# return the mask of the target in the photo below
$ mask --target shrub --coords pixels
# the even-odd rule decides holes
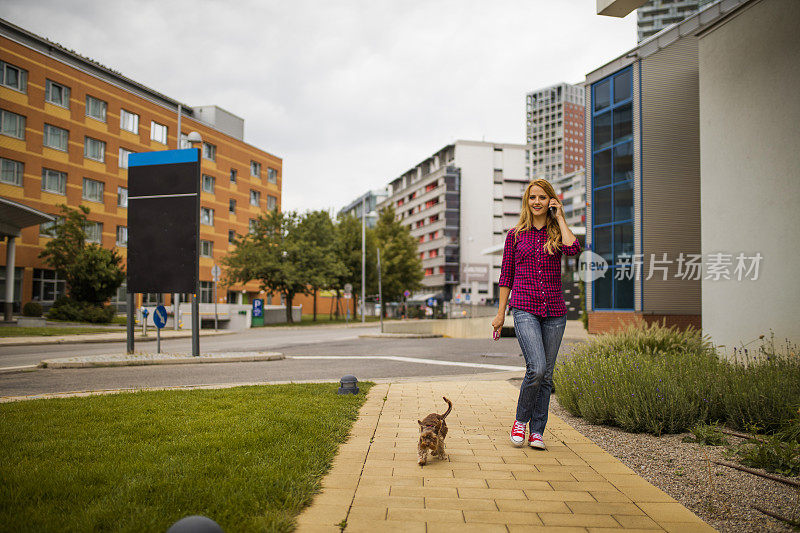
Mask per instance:
[[[720,424],[698,424],[688,430],[692,433],[693,437],[685,437],[682,442],[691,442],[713,446],[719,446],[726,445],[727,441],[722,433]]]
[[[41,317],[43,313],[42,306],[37,302],[27,302],[22,309],[22,315],[26,317]]]
[[[557,367],[554,377],[560,403],[574,415],[586,418],[588,422],[617,425],[629,431],[643,431],[654,434],[682,432],[695,425],[708,422],[724,422],[734,427],[746,429],[753,425],[771,434],[786,426],[800,408],[800,357],[792,350],[779,354],[773,349],[761,348],[759,357],[746,361],[730,362],[719,359],[712,345],[695,328],[679,331],[656,324],[650,326],[639,324],[615,333],[605,334],[574,350],[570,360]]]
[[[736,451],[744,465],[762,469],[771,472],[788,476],[800,476],[800,443],[793,441],[783,441],[778,435],[765,437],[762,441],[752,441],[739,446]]]
[[[64,297],[58,299],[50,310],[47,316],[52,319],[59,320],[98,323],[108,323],[113,319],[115,312],[114,307],[101,306],[85,302],[78,302]]]

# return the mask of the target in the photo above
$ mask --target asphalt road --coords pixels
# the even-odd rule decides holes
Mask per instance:
[[[469,375],[524,367],[516,338],[503,338],[497,341],[477,339],[359,339],[358,334],[374,332],[376,328],[304,328],[250,331],[230,336],[201,339],[201,352],[227,352],[264,350],[279,351],[285,354],[286,360],[242,363],[195,364],[97,368],[85,369],[37,369],[32,371],[0,373],[0,397],[127,388],[206,385],[309,380],[335,380],[346,374],[354,374],[360,379]],[[3,348],[0,352],[0,366],[12,366],[12,361],[38,361],[43,358],[84,354],[116,353],[125,349],[122,343],[108,344],[29,346]],[[176,340],[163,347],[165,351],[189,351],[190,339]],[[573,344],[581,341],[564,338],[560,353],[561,360],[567,358]]]

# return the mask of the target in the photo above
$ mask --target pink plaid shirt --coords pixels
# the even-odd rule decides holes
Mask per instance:
[[[562,245],[561,250],[552,255],[548,254],[543,247],[547,239],[546,226],[538,230],[533,226],[531,229],[519,233],[515,242],[513,227],[508,233],[505,242],[499,284],[512,289],[508,304],[510,308],[515,308],[541,316],[564,316],[567,312],[563,296],[561,277],[561,253],[571,256],[578,254],[582,249],[577,238],[571,246]]]

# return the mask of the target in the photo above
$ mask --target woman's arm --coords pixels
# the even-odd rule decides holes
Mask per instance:
[[[550,205],[557,207],[556,215],[556,219],[559,225],[562,239],[562,252],[566,255],[576,255],[580,250],[580,244],[576,236],[571,231],[565,220],[562,204],[557,199],[551,198]]]
[[[502,285],[499,289],[499,305],[498,312],[492,322],[493,331],[499,331],[503,326],[505,319],[505,314],[511,289]]]

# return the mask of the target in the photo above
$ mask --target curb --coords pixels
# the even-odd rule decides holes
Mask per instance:
[[[93,334],[61,336],[45,337],[7,337],[0,340],[0,348],[7,347],[34,345],[77,344],[113,343],[114,342],[126,342],[127,337],[116,333],[98,334],[109,336],[101,338]],[[146,336],[134,335],[134,342],[143,342],[156,341],[156,335],[150,335]],[[191,331],[187,334],[175,335],[162,335],[162,341],[173,339],[182,339],[191,337]],[[236,333],[238,331],[225,331],[227,332],[205,333],[200,333],[203,337],[207,336],[228,335]],[[8,342],[2,342],[6,339],[12,339]]]
[[[286,358],[282,353],[274,352],[255,353],[235,355],[217,354],[207,354],[197,357],[187,356],[182,354],[178,355],[162,354],[146,354],[118,356],[114,355],[94,356],[79,358],[59,358],[42,360],[39,364],[39,368],[85,368],[131,366],[174,364],[232,363],[237,362],[249,362],[282,360]]]

